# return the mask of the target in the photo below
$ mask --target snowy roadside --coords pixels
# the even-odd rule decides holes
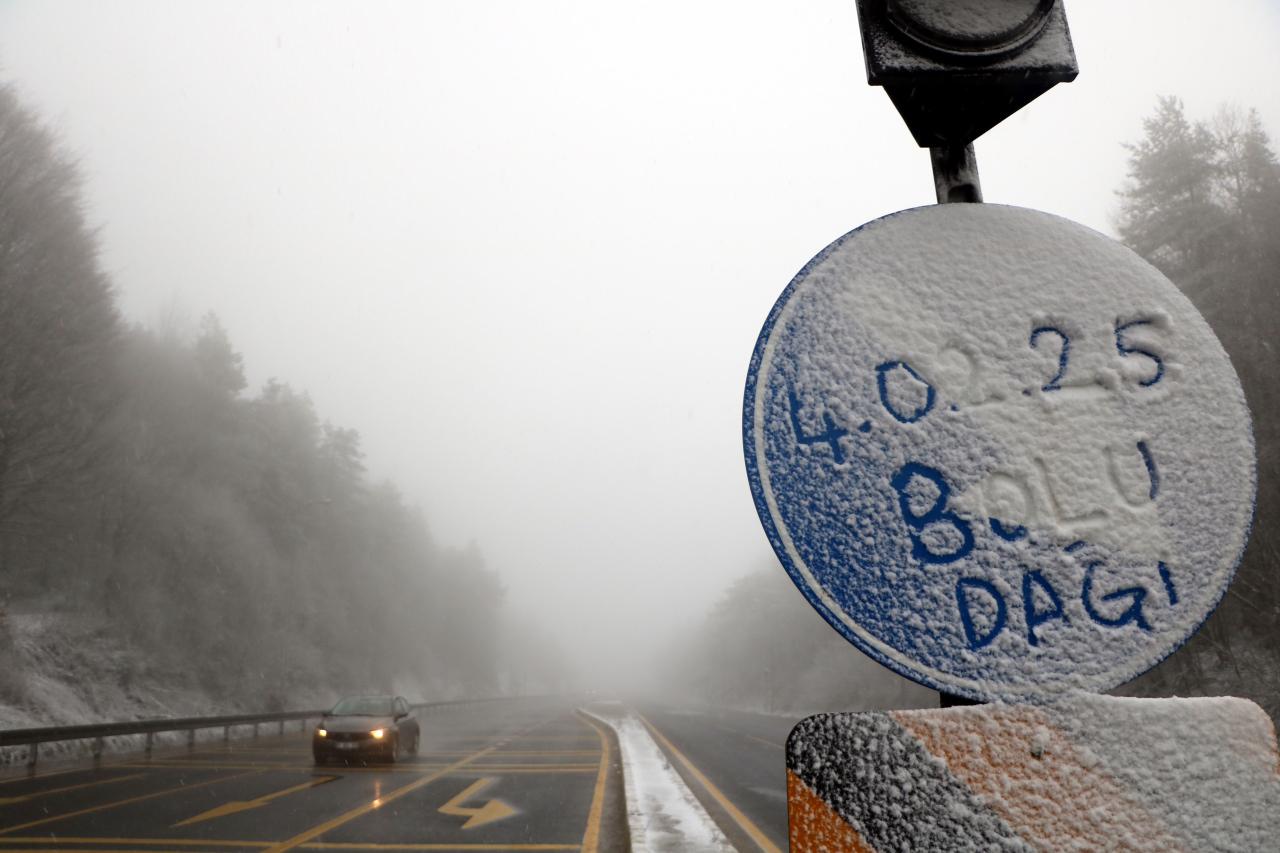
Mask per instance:
[[[57,614],[8,614],[3,615],[4,645],[0,650],[0,729],[77,725],[172,717],[204,716],[321,707],[333,698],[319,692],[292,691],[283,695],[264,690],[261,702],[224,695],[201,684],[194,671],[139,659],[137,652],[119,639],[103,620]],[[40,761],[87,756],[92,750],[91,740],[50,742],[40,746]],[[106,738],[105,752],[130,752],[142,749],[141,735]],[[27,761],[27,746],[0,748],[0,768],[20,766]],[[157,748],[186,744],[186,732],[160,733],[154,737]],[[197,741],[222,741],[222,730],[208,730],[197,733]],[[250,736],[251,728],[232,729],[232,737]]]
[[[637,716],[619,702],[600,702],[578,709],[613,729],[617,737],[622,757],[626,805],[632,848],[636,853],[665,853],[669,851],[733,851],[733,847],[666,759]]]

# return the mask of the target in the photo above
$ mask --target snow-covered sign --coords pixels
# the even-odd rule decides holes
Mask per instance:
[[[1023,851],[1043,850],[1242,851],[1274,850],[1280,834],[1280,757],[1271,720],[1259,707],[1244,699],[1124,699],[1081,694],[1046,707],[998,705],[940,710],[815,715],[799,722],[787,742],[789,836],[791,852],[924,850]]]
[[[1255,494],[1254,449],[1249,414],[1236,374],[1214,334],[1186,298],[1157,270],[1116,242],[1075,223],[1026,209],[984,204],[951,204],[908,210],[870,223],[832,243],[797,275],[774,306],[753,353],[744,402],[744,442],[749,478],[763,526],[784,566],[815,608],[859,649],[908,677],[942,690],[978,699],[1042,698],[1074,689],[1104,691],[1149,669],[1189,638],[1222,598],[1245,545]]]

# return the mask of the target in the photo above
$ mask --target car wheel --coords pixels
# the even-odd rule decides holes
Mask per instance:
[[[419,751],[419,742],[420,734],[415,732],[408,751],[410,755],[416,756]]]
[[[387,762],[394,764],[398,759],[400,748],[400,744],[398,734],[392,741],[389,747],[387,755]]]

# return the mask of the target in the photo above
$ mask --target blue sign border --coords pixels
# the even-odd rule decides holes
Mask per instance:
[[[1027,701],[1049,699],[1049,695],[1013,689],[1006,693],[987,693],[969,688],[965,683],[945,683],[931,676],[920,666],[912,667],[887,655],[861,637],[824,603],[791,560],[770,512],[760,477],[754,437],[756,389],[763,356],[778,318],[800,285],[806,281],[813,270],[848,241],[870,226],[882,224],[898,216],[918,210],[932,209],[936,205],[927,205],[893,212],[862,224],[829,243],[794,276],[772,306],[757,338],[748,369],[743,401],[742,420],[744,456],[748,480],[756,510],[772,549],[790,578],[809,603],[831,627],[864,654],[902,676],[935,690],[979,701],[1001,700],[1015,697]],[[1246,425],[1253,453],[1250,509],[1240,546],[1225,580],[1204,616],[1164,652],[1114,684],[1099,689],[1110,689],[1130,681],[1153,669],[1186,644],[1200,629],[1221,603],[1234,578],[1250,540],[1257,507],[1257,459],[1252,410],[1240,388],[1248,417]],[[1094,232],[1101,239],[1114,242],[1112,238],[1063,217],[1032,211]],[[1169,282],[1176,294],[1184,299],[1208,327],[1208,323],[1181,290]],[[1167,281],[1166,276],[1139,255],[1127,250]],[[987,205],[1023,210],[1031,209],[1008,205]],[[1230,360],[1223,347],[1224,356]]]

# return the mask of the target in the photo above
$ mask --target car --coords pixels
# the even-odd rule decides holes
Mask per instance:
[[[314,732],[312,746],[314,760],[319,766],[334,758],[344,761],[378,759],[393,763],[403,754],[414,755],[418,750],[420,729],[408,703],[403,697],[387,695],[359,695],[343,698],[326,712]]]

